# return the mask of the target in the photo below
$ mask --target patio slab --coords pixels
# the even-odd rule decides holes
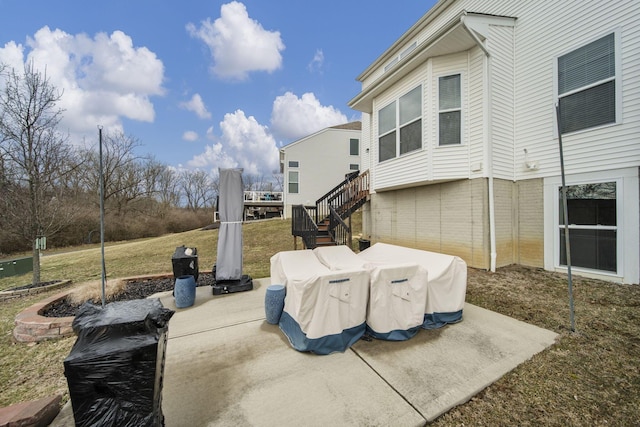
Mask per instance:
[[[271,281],[267,279],[254,280],[254,290],[213,297],[210,287],[198,287],[195,305],[184,309],[176,309],[170,292],[157,295],[166,307],[176,310],[169,324],[169,338],[166,353],[162,406],[167,426],[207,426],[230,425],[273,426],[301,425],[400,426],[424,425],[456,405],[464,402],[517,366],[554,343],[556,333],[469,304],[465,305],[462,322],[436,330],[423,330],[406,342],[368,341],[361,340],[346,352],[320,356],[295,351],[277,326],[265,322],[264,303],[265,290]],[[52,426],[73,426],[71,406],[67,404]]]

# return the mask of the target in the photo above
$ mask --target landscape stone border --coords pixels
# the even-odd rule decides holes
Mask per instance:
[[[8,300],[14,298],[40,293],[54,289],[61,288],[73,282],[70,280],[63,280],[48,285],[42,286],[33,287],[21,289],[17,289],[0,291],[0,301]]]
[[[76,316],[64,317],[47,317],[42,315],[49,306],[65,298],[71,291],[69,290],[53,295],[27,308],[16,315],[14,324],[13,337],[16,342],[33,343],[48,340],[64,338],[75,335],[71,325]],[[147,275],[123,278],[122,280],[128,281],[154,279],[160,279],[174,276],[168,272],[163,274]],[[72,281],[62,281],[66,285]]]

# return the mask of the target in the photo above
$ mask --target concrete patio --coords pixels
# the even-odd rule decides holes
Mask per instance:
[[[346,352],[322,356],[298,352],[292,348],[278,326],[265,322],[264,300],[266,288],[271,282],[267,279],[254,280],[254,291],[213,297],[210,287],[198,287],[194,306],[177,310],[170,291],[158,295],[164,306],[177,311],[169,323],[169,338],[166,353],[162,408],[167,426],[280,426],[299,425],[318,426],[335,425],[364,426],[420,426],[464,402],[517,366],[554,343],[556,333],[468,304],[464,305],[463,322],[435,330],[422,330],[410,341],[398,342],[360,340]],[[51,426],[74,426],[72,408],[68,402]]]

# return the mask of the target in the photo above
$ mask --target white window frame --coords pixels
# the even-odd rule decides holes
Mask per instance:
[[[300,175],[299,171],[294,171],[290,170],[288,171],[287,180],[287,193],[290,194],[300,194]],[[297,191],[293,192],[289,190],[291,190],[291,184],[294,183],[297,185]],[[296,174],[297,180],[294,182],[291,181],[291,173]]]
[[[353,156],[359,156],[360,154],[360,139],[358,138],[350,138],[349,141],[349,145],[350,155]],[[353,154],[351,149],[352,147],[352,145],[351,145],[353,141],[357,141],[357,153]]]
[[[422,151],[424,148],[425,137],[424,139],[424,85],[421,83],[413,87],[376,111],[376,121],[377,125],[376,134],[377,135],[376,142],[378,149],[378,163],[382,163],[396,159]],[[403,124],[400,124],[400,99],[412,92],[414,90],[420,88],[420,111],[419,115]],[[419,120],[421,121],[420,132],[420,147],[405,153],[400,153],[400,133],[401,129],[414,123]],[[380,111],[393,104],[395,104],[395,127],[381,135],[379,132],[379,123]],[[395,132],[395,156],[380,161],[380,137],[390,134],[390,133]]]
[[[589,127],[562,134],[565,135],[572,135],[617,125],[622,123],[622,64],[620,27],[601,33],[596,36],[589,39],[580,45],[574,46],[562,52],[553,58],[553,66],[554,76],[553,80],[555,104],[559,104],[560,95],[558,82],[559,78],[558,62],[560,57],[564,56],[593,42],[614,33],[615,65],[615,76],[608,78],[562,94],[566,96],[577,93],[602,84],[608,81],[615,81],[615,121],[613,122]],[[556,139],[558,136],[558,130],[556,113],[554,107],[553,134]]]
[[[624,249],[622,236],[624,232],[624,213],[623,198],[624,192],[623,183],[623,179],[618,177],[609,179],[603,178],[584,180],[579,180],[567,182],[566,186],[571,186],[609,182],[616,182],[616,226],[569,225],[569,234],[572,229],[609,230],[616,230],[616,264],[617,270],[616,272],[580,267],[572,266],[572,270],[585,272],[605,276],[618,277],[622,276],[624,269],[623,261],[625,257],[623,253]],[[559,196],[562,187],[560,183],[553,186],[556,197],[554,197],[554,209],[553,220],[555,225],[553,233],[554,239],[554,254],[553,256],[555,268],[560,270],[567,269],[567,266],[560,264],[561,253],[560,252],[560,233],[564,228],[564,224],[560,223],[561,198]]]
[[[465,115],[464,106],[466,101],[465,96],[465,75],[461,70],[456,72],[451,72],[440,74],[435,77],[436,84],[435,93],[435,102],[436,116],[435,120],[436,136],[436,148],[446,149],[447,148],[465,146],[465,140],[464,134],[465,130]],[[460,107],[456,108],[440,110],[440,98],[439,94],[440,84],[440,78],[445,77],[453,76],[458,74],[460,77]],[[440,113],[453,112],[454,111],[460,111],[460,144],[454,144],[440,145]]]

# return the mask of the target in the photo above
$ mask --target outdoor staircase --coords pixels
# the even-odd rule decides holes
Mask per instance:
[[[306,249],[312,249],[319,246],[349,245],[352,239],[351,220],[351,215],[361,207],[367,201],[369,194],[369,170],[363,173],[355,172],[346,176],[345,180],[316,201],[315,206],[292,205],[292,234],[294,238],[294,246],[296,245],[297,237],[301,237]]]

